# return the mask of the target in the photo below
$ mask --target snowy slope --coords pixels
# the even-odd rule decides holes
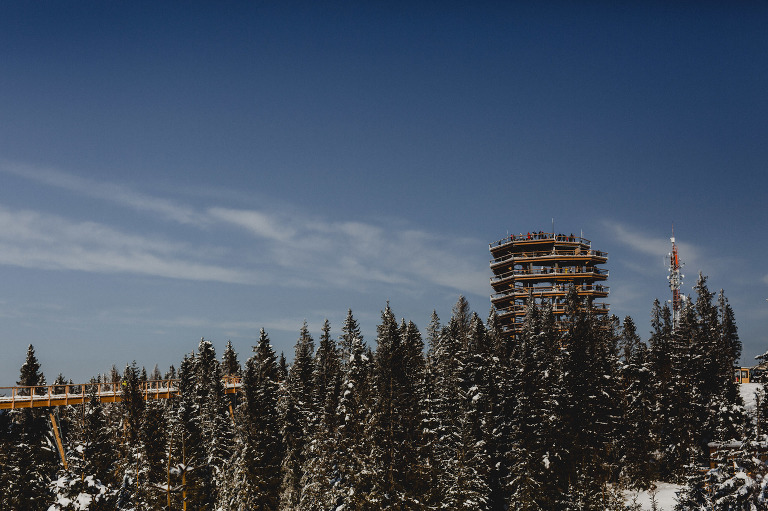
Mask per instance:
[[[763,387],[763,384],[755,383],[745,383],[739,385],[739,389],[741,396],[748,411],[754,411],[756,405],[755,396],[756,392]]]
[[[655,498],[657,507],[655,508],[660,511],[673,511],[676,501],[676,492],[682,489],[680,485],[662,482],[657,482]],[[625,500],[629,505],[636,501],[640,505],[643,511],[652,510],[652,499],[649,491],[625,491]]]

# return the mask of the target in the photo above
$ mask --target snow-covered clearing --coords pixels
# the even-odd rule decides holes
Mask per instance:
[[[673,511],[676,503],[676,493],[681,489],[680,485],[662,482],[657,482],[655,495],[656,507],[657,511]],[[652,499],[651,492],[647,491],[624,491],[625,501],[629,504],[636,502],[641,505],[641,510],[652,510]]]
[[[746,409],[751,412],[755,410],[756,402],[755,395],[758,390],[763,388],[763,384],[757,383],[744,383],[739,385],[740,394],[744,402]]]
[[[655,496],[656,504],[658,511],[672,511],[676,503],[676,493],[683,487],[680,485],[662,482],[657,482]],[[756,407],[756,400],[755,395],[757,391],[763,388],[763,385],[758,383],[745,383],[738,386],[740,394],[748,412],[753,413]],[[624,491],[625,500],[629,505],[636,501],[641,507],[642,511],[650,511],[652,508],[652,499],[650,491]]]

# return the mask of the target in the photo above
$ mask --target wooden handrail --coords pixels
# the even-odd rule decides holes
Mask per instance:
[[[56,384],[44,386],[28,386],[0,387],[0,409],[6,409],[61,406],[81,404],[89,400],[92,393],[100,402],[118,402],[122,400],[122,381],[116,382],[97,382],[82,384]],[[140,382],[140,390],[144,399],[167,399],[178,395],[178,379],[167,379],[165,380],[151,380],[144,382]],[[225,388],[225,393],[235,393],[241,387],[241,377],[228,375],[222,378]],[[56,393],[58,389],[63,389],[64,393]]]
[[[516,276],[538,276],[561,275],[591,275],[608,276],[609,272],[607,269],[602,269],[595,267],[584,267],[580,268],[566,267],[556,268],[552,267],[544,271],[544,268],[535,268],[531,270],[525,269],[517,269],[497,275],[491,278],[491,283],[498,282]]]
[[[570,285],[563,285],[559,286],[522,287],[516,287],[495,293],[491,295],[491,300],[509,296],[519,296],[523,297],[529,294],[539,297],[552,294],[559,294],[563,295],[568,293]],[[592,293],[608,294],[610,290],[609,286],[597,284],[595,285],[578,285],[574,287],[578,294],[586,295]]]
[[[494,259],[490,260],[490,265],[494,266],[516,260],[522,261],[535,258],[545,258],[558,259],[564,257],[576,257],[580,258],[593,257],[603,259],[607,259],[608,255],[606,252],[590,249],[584,250],[574,249],[572,250],[535,251],[531,252],[518,252],[510,254],[502,259]]]
[[[558,233],[545,233],[530,233],[514,235],[515,234],[510,235],[495,242],[488,245],[491,249],[495,247],[514,242],[531,242],[551,240],[562,242],[578,243],[582,244],[591,245],[591,241],[586,238]]]

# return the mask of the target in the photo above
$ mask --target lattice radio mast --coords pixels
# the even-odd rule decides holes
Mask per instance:
[[[668,274],[669,285],[672,292],[672,298],[673,328],[677,329],[679,325],[682,308],[682,297],[680,290],[684,276],[681,272],[682,264],[679,259],[678,251],[674,235],[674,225],[672,228],[672,236],[670,240],[672,244],[672,251],[669,255],[669,276]]]

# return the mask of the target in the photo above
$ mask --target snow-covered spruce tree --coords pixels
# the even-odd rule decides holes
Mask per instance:
[[[94,392],[89,399],[81,430],[80,445],[82,449],[82,469],[81,473],[86,486],[83,490],[95,495],[91,505],[95,509],[114,509],[117,498],[116,488],[120,480],[117,470],[117,463],[119,450],[111,427],[107,422],[104,407]]]
[[[707,404],[706,393],[703,389],[703,367],[706,356],[696,341],[698,326],[694,305],[686,304],[681,312],[679,326],[672,334],[672,380],[669,388],[664,391],[668,394],[667,400],[671,408],[668,415],[672,423],[667,426],[666,442],[660,445],[662,457],[662,476],[666,472],[672,480],[680,480],[685,466],[697,459],[702,464],[706,447],[704,440]]]
[[[424,496],[428,506],[438,498],[437,491],[439,483],[439,467],[435,465],[436,461],[435,455],[439,437],[440,423],[438,413],[443,396],[439,395],[436,386],[436,357],[440,344],[440,339],[443,330],[437,313],[433,310],[430,321],[426,331],[428,348],[425,366],[424,395],[421,407],[421,427],[423,438],[423,443],[420,454],[420,459],[427,473],[426,480],[428,489]]]
[[[357,321],[354,317],[351,309],[348,309],[342,328],[342,334],[339,340],[341,355],[342,370],[345,369],[346,364],[349,362],[352,350],[352,345],[357,338],[363,344],[364,339]]]
[[[11,455],[12,449],[16,439],[11,433],[11,418],[10,413],[5,409],[0,412],[0,508],[5,509],[10,509],[11,502],[9,492],[11,485],[12,472],[13,468]]]
[[[7,452],[8,458],[4,468],[8,475],[7,486],[1,489],[4,503],[8,503],[8,509],[43,509],[50,501],[51,493],[49,489],[52,477],[60,467],[57,451],[50,430],[48,415],[49,410],[45,408],[12,409],[8,414],[9,424]],[[21,367],[17,385],[32,387],[45,384],[45,378],[40,369],[40,365],[36,357],[34,347],[29,344],[24,364]],[[20,389],[20,395],[28,395],[37,389]]]
[[[714,510],[755,510],[768,508],[768,482],[765,477],[768,473],[768,467],[765,462],[760,459],[762,447],[753,436],[748,436],[741,441],[726,443],[718,452],[719,456],[714,460],[716,468],[711,471],[715,476],[715,481],[710,485]]]
[[[424,401],[426,362],[424,355],[424,343],[417,327],[411,320],[407,324],[403,321],[400,328],[401,338],[399,357],[402,370],[399,374],[399,410],[401,418],[399,433],[403,443],[400,447],[400,469],[406,472],[399,475],[406,490],[406,498],[415,504],[410,509],[422,509],[425,505],[424,497],[428,491],[428,474],[421,461],[420,455],[424,450],[424,437],[421,427],[421,411]]]
[[[371,361],[362,338],[355,336],[351,338],[349,358],[343,369],[343,379],[337,412],[337,466],[338,474],[333,483],[331,497],[332,509],[347,509],[351,510],[374,509],[368,502],[367,497],[372,481],[371,441],[366,435],[366,425],[370,419],[371,395],[370,369]]]
[[[222,374],[228,376],[237,376],[241,374],[241,369],[237,354],[234,349],[230,340],[228,340],[222,355]]]
[[[513,357],[515,364],[511,372],[511,390],[515,396],[515,407],[511,415],[511,449],[507,458],[510,469],[507,487],[509,509],[519,510],[558,509],[567,484],[567,475],[563,450],[557,446],[561,424],[557,402],[559,372],[558,367],[559,338],[550,306],[542,310],[532,304],[528,308],[523,328],[513,348]]]
[[[719,336],[718,362],[717,365],[720,372],[720,384],[724,386],[726,399],[730,402],[738,402],[739,391],[732,375],[732,369],[741,356],[742,350],[742,345],[738,335],[738,330],[735,321],[734,313],[722,289],[718,294]]]
[[[713,302],[714,294],[708,290],[705,277],[700,274],[695,290],[696,300],[683,306],[678,327],[670,336],[673,347],[671,354],[672,381],[666,397],[674,420],[665,429],[670,433],[662,447],[664,465],[673,475],[681,475],[674,467],[681,467],[691,456],[691,451],[698,451],[701,462],[708,443],[715,440],[724,441],[740,438],[746,422],[746,416],[732,377],[732,368],[739,356],[741,348],[730,307],[722,293],[716,306]]]
[[[125,509],[144,506],[140,489],[143,482],[142,477],[144,460],[141,433],[142,420],[144,415],[145,403],[141,388],[140,373],[135,361],[131,365],[127,365],[123,373],[122,390],[122,399],[120,406],[122,413],[122,423],[123,435],[118,466],[122,477],[122,482],[117,505],[119,509]]]
[[[707,288],[707,278],[700,273],[695,287],[696,299],[692,306],[693,320],[690,326],[691,347],[697,357],[698,363],[696,367],[699,371],[695,376],[699,383],[698,387],[700,400],[699,409],[701,428],[700,449],[705,449],[707,443],[716,439],[723,440],[737,438],[737,431],[744,421],[732,416],[735,410],[731,406],[741,404],[733,382],[732,369],[736,359],[732,357],[735,348],[740,356],[740,345],[734,331],[736,345],[725,341],[720,330],[718,307],[713,301],[715,295]],[[728,423],[735,420],[735,424]]]
[[[277,362],[278,366],[278,382],[282,383],[287,381],[288,375],[288,365],[287,361],[283,352],[281,352]]]
[[[152,371],[149,375],[149,380],[154,381],[162,380],[163,376],[157,364],[156,363]]]
[[[652,454],[655,450],[654,438],[651,433],[652,417],[652,410],[655,404],[652,392],[651,372],[648,361],[648,350],[637,334],[634,322],[630,316],[625,316],[620,336],[621,356],[618,378],[618,382],[621,388],[620,395],[620,404],[622,416],[618,450],[621,454],[620,465],[621,469],[620,480],[623,486],[640,489],[647,489],[654,479],[654,462]]]
[[[709,366],[711,371],[716,374],[713,384],[714,388],[707,403],[707,424],[705,441],[739,439],[744,435],[749,420],[732,373],[734,367],[737,363],[741,355],[741,343],[739,339],[732,309],[722,290],[718,294],[718,304],[717,309],[718,319],[713,342],[714,347],[710,356],[713,360]]]
[[[147,402],[143,413],[140,436],[142,450],[141,454],[142,464],[140,471],[140,499],[148,509],[161,509],[168,504],[169,497],[168,493],[167,468],[168,455],[167,450],[167,424],[165,403],[156,400]]]
[[[233,447],[233,427],[222,377],[221,366],[217,359],[213,345],[209,340],[201,339],[198,348],[195,367],[196,379],[194,389],[195,399],[198,404],[200,439],[202,443],[203,462],[196,468],[195,473],[202,491],[200,503],[201,507],[214,505],[217,499],[217,490],[223,468],[228,463]]]
[[[283,440],[286,450],[283,461],[280,509],[286,511],[297,510],[301,497],[301,483],[305,462],[305,447],[309,439],[310,425],[313,419],[312,397],[314,362],[313,364],[314,341],[309,333],[306,320],[301,329],[295,348],[294,362],[290,369],[286,383],[283,407],[282,428]]]
[[[238,359],[238,356],[233,347],[231,341],[228,340],[223,353],[221,365],[222,374],[226,377],[237,377],[242,375],[241,365]],[[234,410],[238,404],[238,393],[225,394],[225,399],[230,410]]]
[[[426,420],[428,425],[428,448],[430,456],[428,466],[430,470],[430,492],[427,500],[430,508],[451,507],[446,503],[446,498],[455,478],[456,466],[457,439],[459,435],[460,412],[462,408],[459,387],[460,367],[458,354],[461,346],[469,331],[469,305],[464,297],[460,297],[454,308],[450,323],[436,333],[435,324],[435,315],[428,331],[430,350],[427,372],[430,385],[429,416]]]
[[[485,440],[484,422],[487,417],[487,397],[482,390],[488,386],[482,364],[483,351],[487,345],[484,339],[475,337],[475,325],[482,323],[470,313],[468,303],[461,296],[454,309],[453,315],[447,327],[446,336],[453,338],[452,344],[458,348],[454,355],[456,359],[455,390],[456,399],[454,420],[451,426],[455,435],[452,452],[453,461],[444,475],[445,493],[442,504],[452,509],[489,509],[491,492],[488,482],[488,471],[489,457]]]
[[[301,482],[302,494],[299,507],[303,510],[324,510],[330,508],[332,504],[331,490],[333,482],[338,476],[338,461],[336,440],[337,420],[336,411],[341,385],[340,353],[336,346],[336,342],[331,338],[329,321],[325,319],[319,344],[315,357],[313,380],[313,412],[310,426],[310,439],[306,446],[304,474]]]
[[[713,490],[717,483],[718,476],[716,470],[703,471],[697,459],[695,459],[684,467],[684,478],[685,484],[677,494],[675,506],[675,511],[711,511],[713,508],[712,495]]]
[[[681,350],[678,333],[673,331],[671,310],[667,304],[661,305],[657,298],[654,302],[651,313],[651,332],[649,354],[649,363],[652,374],[654,405],[652,419],[653,442],[658,446],[657,472],[656,476],[667,481],[680,477],[682,469],[691,459],[691,443],[678,443],[691,427],[694,418],[689,411],[689,403],[685,402],[682,409],[677,408],[680,401],[686,397],[689,381],[685,381],[685,387],[679,388],[682,366],[685,359]]]
[[[571,450],[567,459],[573,494],[585,509],[600,509],[606,494],[606,485],[611,477],[611,454],[617,422],[617,400],[615,384],[616,351],[615,344],[616,340],[611,324],[597,319],[589,308],[582,305],[573,287],[567,295],[568,320],[570,324],[564,336],[566,351],[563,355],[562,395],[564,438],[571,439]]]
[[[203,494],[206,482],[201,478],[199,468],[205,465],[205,453],[202,438],[200,412],[200,404],[195,391],[197,381],[195,352],[184,356],[178,371],[178,384],[179,394],[173,413],[171,422],[172,484],[176,490],[172,496],[172,509],[180,509],[185,502],[189,509],[202,509],[206,498]]]
[[[416,493],[423,478],[417,462],[421,438],[419,426],[424,363],[423,358],[423,344],[420,334],[413,323],[398,325],[388,303],[381,316],[381,322],[377,329],[377,345],[373,365],[373,398],[372,413],[367,432],[373,443],[372,456],[374,461],[373,486],[368,497],[371,503],[379,509],[398,509],[401,505],[409,509],[420,509],[422,496]]]
[[[254,353],[246,362],[242,383],[243,399],[236,412],[238,426],[236,450],[232,462],[228,465],[219,497],[219,508],[236,511],[277,511],[280,498],[280,469],[284,451],[281,438],[278,411],[279,372],[275,354],[267,334],[262,328],[258,343],[254,348]]]
[[[515,401],[514,393],[511,389],[511,370],[510,363],[511,343],[503,336],[497,321],[495,309],[491,308],[485,327],[486,342],[489,350],[487,361],[488,368],[487,375],[488,410],[486,423],[484,429],[486,448],[489,458],[488,484],[490,488],[489,503],[491,510],[505,510],[509,499],[507,491],[507,482],[510,471],[507,454],[511,449],[512,418]]]
[[[331,336],[330,322],[326,319],[323,325],[319,345],[315,357],[313,377],[313,406],[316,411],[313,418],[316,426],[332,433],[335,428],[336,418],[336,410],[341,384],[341,374],[340,353],[334,340]]]

